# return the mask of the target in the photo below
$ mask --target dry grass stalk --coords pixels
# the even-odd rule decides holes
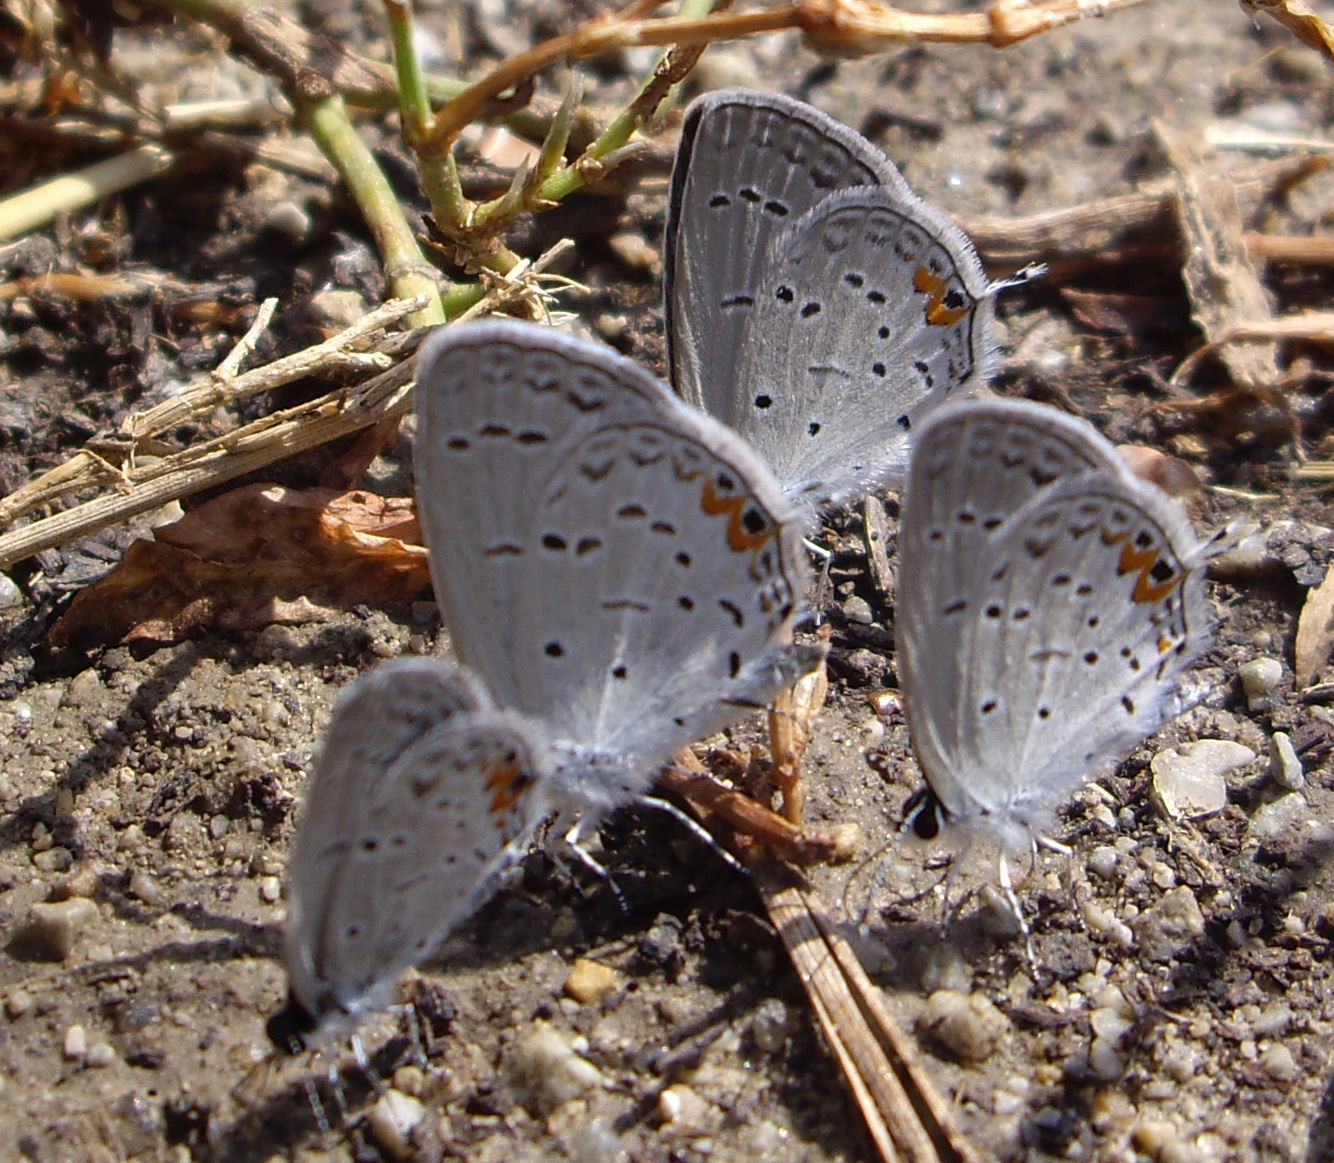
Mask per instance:
[[[773,876],[759,883],[770,916],[786,946],[825,1035],[858,1104],[882,1160],[906,1163],[981,1163],[981,1157],[958,1128],[952,1105],[938,1092],[918,1060],[914,1045],[901,1033],[852,949],[838,932],[813,894]]]

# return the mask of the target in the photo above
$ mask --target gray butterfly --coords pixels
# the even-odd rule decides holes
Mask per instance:
[[[771,93],[730,89],[701,97],[687,111],[672,179],[664,252],[665,309],[671,379],[681,396],[734,427],[769,464],[786,493],[813,518],[818,510],[903,481],[913,427],[935,407],[984,385],[995,367],[994,291],[969,240],[945,215],[914,196],[894,166],[865,139],[806,104]]]

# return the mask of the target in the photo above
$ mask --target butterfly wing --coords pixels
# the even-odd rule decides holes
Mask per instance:
[[[848,186],[884,184],[912,198],[895,168],[867,140],[807,104],[777,94],[733,88],[702,96],[687,109],[671,182],[664,248],[665,313],[671,383],[686,400],[728,423],[736,424],[735,398],[745,325],[756,300],[773,236],[834,191]]]
[[[791,497],[815,509],[885,486],[903,484],[912,432],[921,418],[952,396],[960,396],[986,383],[995,365],[993,294],[971,243],[947,218],[897,186],[876,186],[833,193],[775,237],[759,281],[756,302],[742,330],[738,384],[729,420],[766,460]]]
[[[417,468],[418,493],[436,592],[458,656],[481,673],[498,703],[542,720],[578,746],[642,757],[634,778],[646,784],[654,767],[678,747],[720,728],[772,693],[793,673],[791,626],[806,579],[799,518],[754,452],[724,426],[688,407],[639,367],[601,346],[514,321],[492,320],[444,329],[426,345],[419,362]]]
[[[913,745],[929,785],[951,816],[965,820],[989,819],[1015,844],[1026,843],[1045,812],[1080,785],[1091,772],[1161,726],[1177,709],[1173,698],[1183,673],[1207,645],[1211,623],[1202,583],[1202,548],[1172,502],[1125,471],[1111,446],[1088,425],[1049,409],[1021,402],[993,400],[956,405],[924,423],[910,473],[900,536],[899,660]]]
[[[405,659],[387,663],[350,685],[339,700],[315,765],[289,867],[289,912],[285,944],[291,999],[313,1026],[326,1018],[373,1009],[401,970],[426,958],[490,893],[495,878],[531,828],[529,796],[542,774],[543,750],[534,727],[517,715],[493,709],[474,677],[434,659]]]

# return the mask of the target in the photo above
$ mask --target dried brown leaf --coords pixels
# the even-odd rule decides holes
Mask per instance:
[[[301,622],[329,618],[333,611],[364,603],[401,607],[423,590],[429,581],[427,558],[411,501],[360,492],[343,493],[322,489],[300,491],[269,485],[253,485],[229,492],[202,505],[177,522],[155,531],[155,539],[134,541],[120,566],[80,593],[50,633],[49,644],[56,650],[124,640],[175,641],[197,628],[251,629],[275,622]]]
[[[1285,27],[1304,43],[1322,53],[1329,59],[1334,60],[1334,38],[1328,25],[1302,0],[1241,0],[1243,8],[1253,15],[1263,12]]]
[[[1194,318],[1210,344],[1240,324],[1253,324],[1272,317],[1272,304],[1247,254],[1242,217],[1233,183],[1203,146],[1159,124],[1155,128],[1174,171],[1177,187],[1177,207],[1183,254],[1182,271]],[[1235,385],[1257,392],[1271,392],[1279,376],[1273,344],[1222,347],[1218,353]]]
[[[1295,682],[1298,690],[1306,689],[1334,653],[1334,568],[1330,568],[1320,585],[1309,590],[1298,623],[1295,645]]]

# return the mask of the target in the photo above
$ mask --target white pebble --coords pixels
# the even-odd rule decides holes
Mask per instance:
[[[1282,788],[1289,791],[1299,791],[1305,784],[1303,766],[1289,735],[1283,732],[1275,732],[1270,739],[1270,759],[1269,772],[1273,780]]]
[[[1100,1037],[1094,1039],[1089,1051],[1089,1066],[1096,1077],[1105,1082],[1111,1082],[1121,1077],[1125,1069],[1125,1060],[1112,1041]]]
[[[919,1026],[952,1056],[963,1061],[978,1063],[990,1058],[1010,1029],[1008,1019],[985,995],[976,992],[968,994],[953,990],[937,990],[929,996]]]
[[[1268,710],[1272,707],[1274,691],[1283,677],[1282,663],[1277,659],[1270,657],[1259,657],[1242,664],[1238,669],[1238,675],[1247,703],[1248,709],[1254,713]]]
[[[1169,816],[1174,819],[1195,819],[1221,811],[1227,804],[1227,787],[1223,776],[1254,761],[1257,753],[1241,744],[1223,739],[1202,739],[1182,746],[1178,749],[1159,752],[1151,760],[1153,791]]]
[[[63,1043],[62,1052],[65,1059],[69,1061],[82,1061],[88,1050],[87,1032],[82,1025],[74,1024],[67,1028]]]
[[[413,1131],[424,1120],[427,1109],[421,1101],[394,1089],[388,1089],[376,1102],[367,1114],[367,1123],[372,1135],[380,1147],[393,1159],[402,1160],[412,1158],[415,1154],[411,1139]]]
[[[1285,1042],[1275,1040],[1258,1056],[1257,1065],[1272,1078],[1281,1082],[1293,1082],[1300,1074],[1300,1069],[1291,1051]]]
[[[508,1064],[524,1105],[535,1112],[549,1113],[559,1106],[603,1085],[602,1076],[595,1066],[577,1054],[568,1035],[548,1025],[539,1025],[535,1031],[516,1046]]]
[[[1087,867],[1089,871],[1103,879],[1110,879],[1114,876],[1118,859],[1118,851],[1110,845],[1104,845],[1095,849],[1090,855],[1087,862]]]
[[[91,1068],[105,1068],[111,1066],[116,1060],[117,1055],[115,1049],[108,1041],[96,1041],[88,1048],[84,1063]]]

